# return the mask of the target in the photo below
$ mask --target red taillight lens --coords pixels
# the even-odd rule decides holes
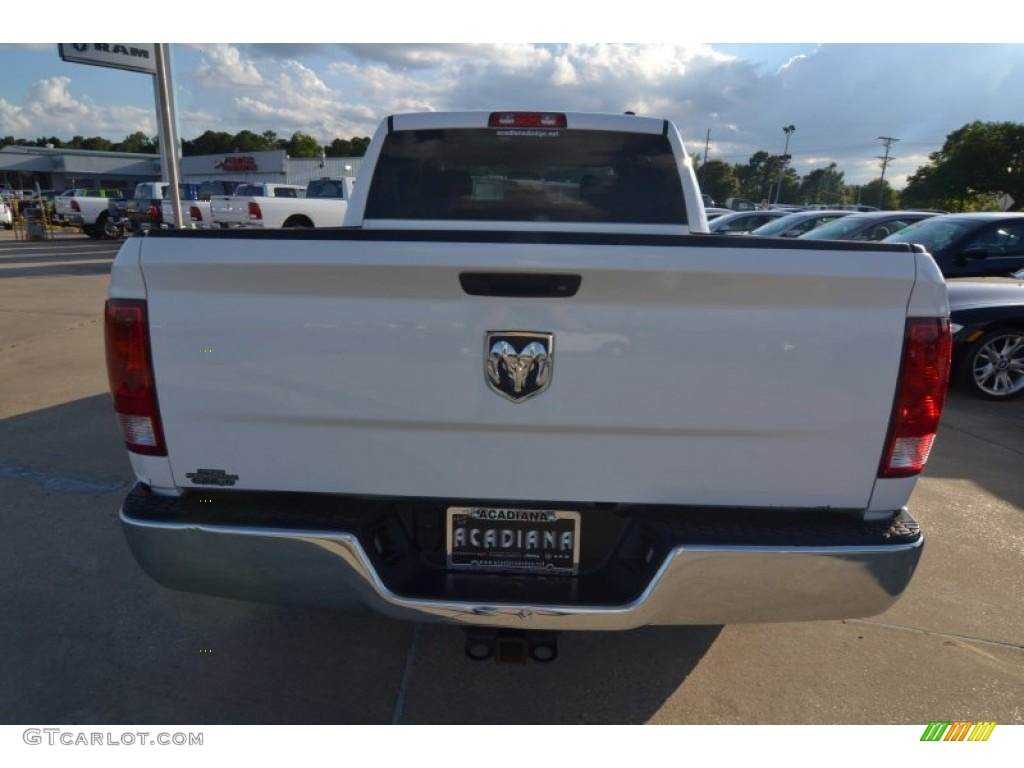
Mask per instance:
[[[110,389],[126,445],[129,450],[141,454],[167,456],[157,404],[154,378],[150,351],[146,301],[113,299],[107,301],[105,317],[106,356]]]
[[[898,388],[879,476],[884,478],[905,477],[919,473],[926,464],[938,426],[948,386],[952,343],[949,320],[944,318],[910,318],[907,322]]]
[[[190,206],[190,219],[194,222],[202,222],[202,215],[200,209],[196,206],[192,205],[194,206]]]
[[[495,112],[490,114],[488,125],[493,128],[516,127],[549,128],[567,128],[566,114],[560,113],[524,112]]]
[[[73,199],[71,201],[71,210],[74,212],[81,212],[81,207],[77,200]]]
[[[156,205],[151,205],[149,212],[150,217],[153,222],[160,220],[160,208]]]
[[[259,204],[254,201],[249,201],[248,206],[248,213],[250,220],[258,220],[262,219],[262,213]]]

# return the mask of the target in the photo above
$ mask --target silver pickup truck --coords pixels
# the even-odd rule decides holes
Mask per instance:
[[[511,647],[550,659],[557,630],[620,630],[654,624],[710,624],[856,617],[882,613],[904,592],[922,552],[923,535],[906,507],[934,438],[946,390],[950,347],[945,286],[932,258],[921,247],[710,236],[694,174],[673,124],[640,116],[497,112],[397,115],[386,119],[371,142],[343,229],[151,233],[128,241],[115,261],[106,313],[108,361],[114,403],[137,480],[120,510],[124,530],[141,567],[167,587],[248,599],[377,612],[409,621],[450,622],[472,630],[466,651],[478,659]]]

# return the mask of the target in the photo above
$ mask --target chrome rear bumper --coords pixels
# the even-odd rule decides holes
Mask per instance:
[[[515,597],[521,577],[442,575],[441,580],[487,579],[495,587],[488,600],[451,599],[443,592],[427,598],[402,594],[386,585],[359,535],[349,531],[227,524],[135,517],[126,505],[121,514],[123,528],[136,559],[150,576],[167,587],[248,600],[322,607],[349,612],[372,611],[401,620],[537,630],[623,630],[649,625],[716,624],[850,618],[879,614],[893,605],[908,584],[923,550],[923,539],[913,519],[903,511],[894,522],[901,532],[896,543],[861,544],[833,546],[721,545],[675,543],[651,570],[651,576],[637,596],[623,603],[523,601]]]

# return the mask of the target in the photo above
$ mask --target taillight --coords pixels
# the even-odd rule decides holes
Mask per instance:
[[[526,112],[495,112],[490,114],[488,124],[492,128],[516,127],[547,128],[567,128],[566,114],[560,113]]]
[[[71,210],[74,212],[81,212],[81,207],[77,200],[73,199],[71,201]]]
[[[254,201],[249,201],[248,206],[248,215],[250,220],[262,220],[262,213],[259,204]]]
[[[149,210],[149,214],[152,221],[156,222],[160,219],[161,213],[159,206],[155,205],[151,205]]]
[[[190,219],[195,222],[202,222],[202,215],[200,209],[196,205],[190,206]]]
[[[141,454],[161,456],[167,455],[158,408],[150,349],[146,302],[142,300],[111,299],[106,302],[105,323],[106,357],[110,389],[125,443],[129,450]]]
[[[949,320],[945,318],[908,318],[906,327],[902,362],[896,396],[879,476],[886,478],[906,477],[918,474],[925,466],[936,434],[948,386],[952,343]]]

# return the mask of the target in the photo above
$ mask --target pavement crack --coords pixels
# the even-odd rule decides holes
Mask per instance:
[[[420,625],[416,624],[413,628],[410,643],[396,700],[392,718],[392,725],[401,724],[407,692],[411,679],[413,666],[415,661],[416,649],[419,637],[420,629]]]
[[[941,632],[864,619],[849,619],[846,623],[866,625],[886,629],[930,636],[984,645],[1007,650],[1024,651],[1024,644],[1017,644],[991,640],[965,635]]]

